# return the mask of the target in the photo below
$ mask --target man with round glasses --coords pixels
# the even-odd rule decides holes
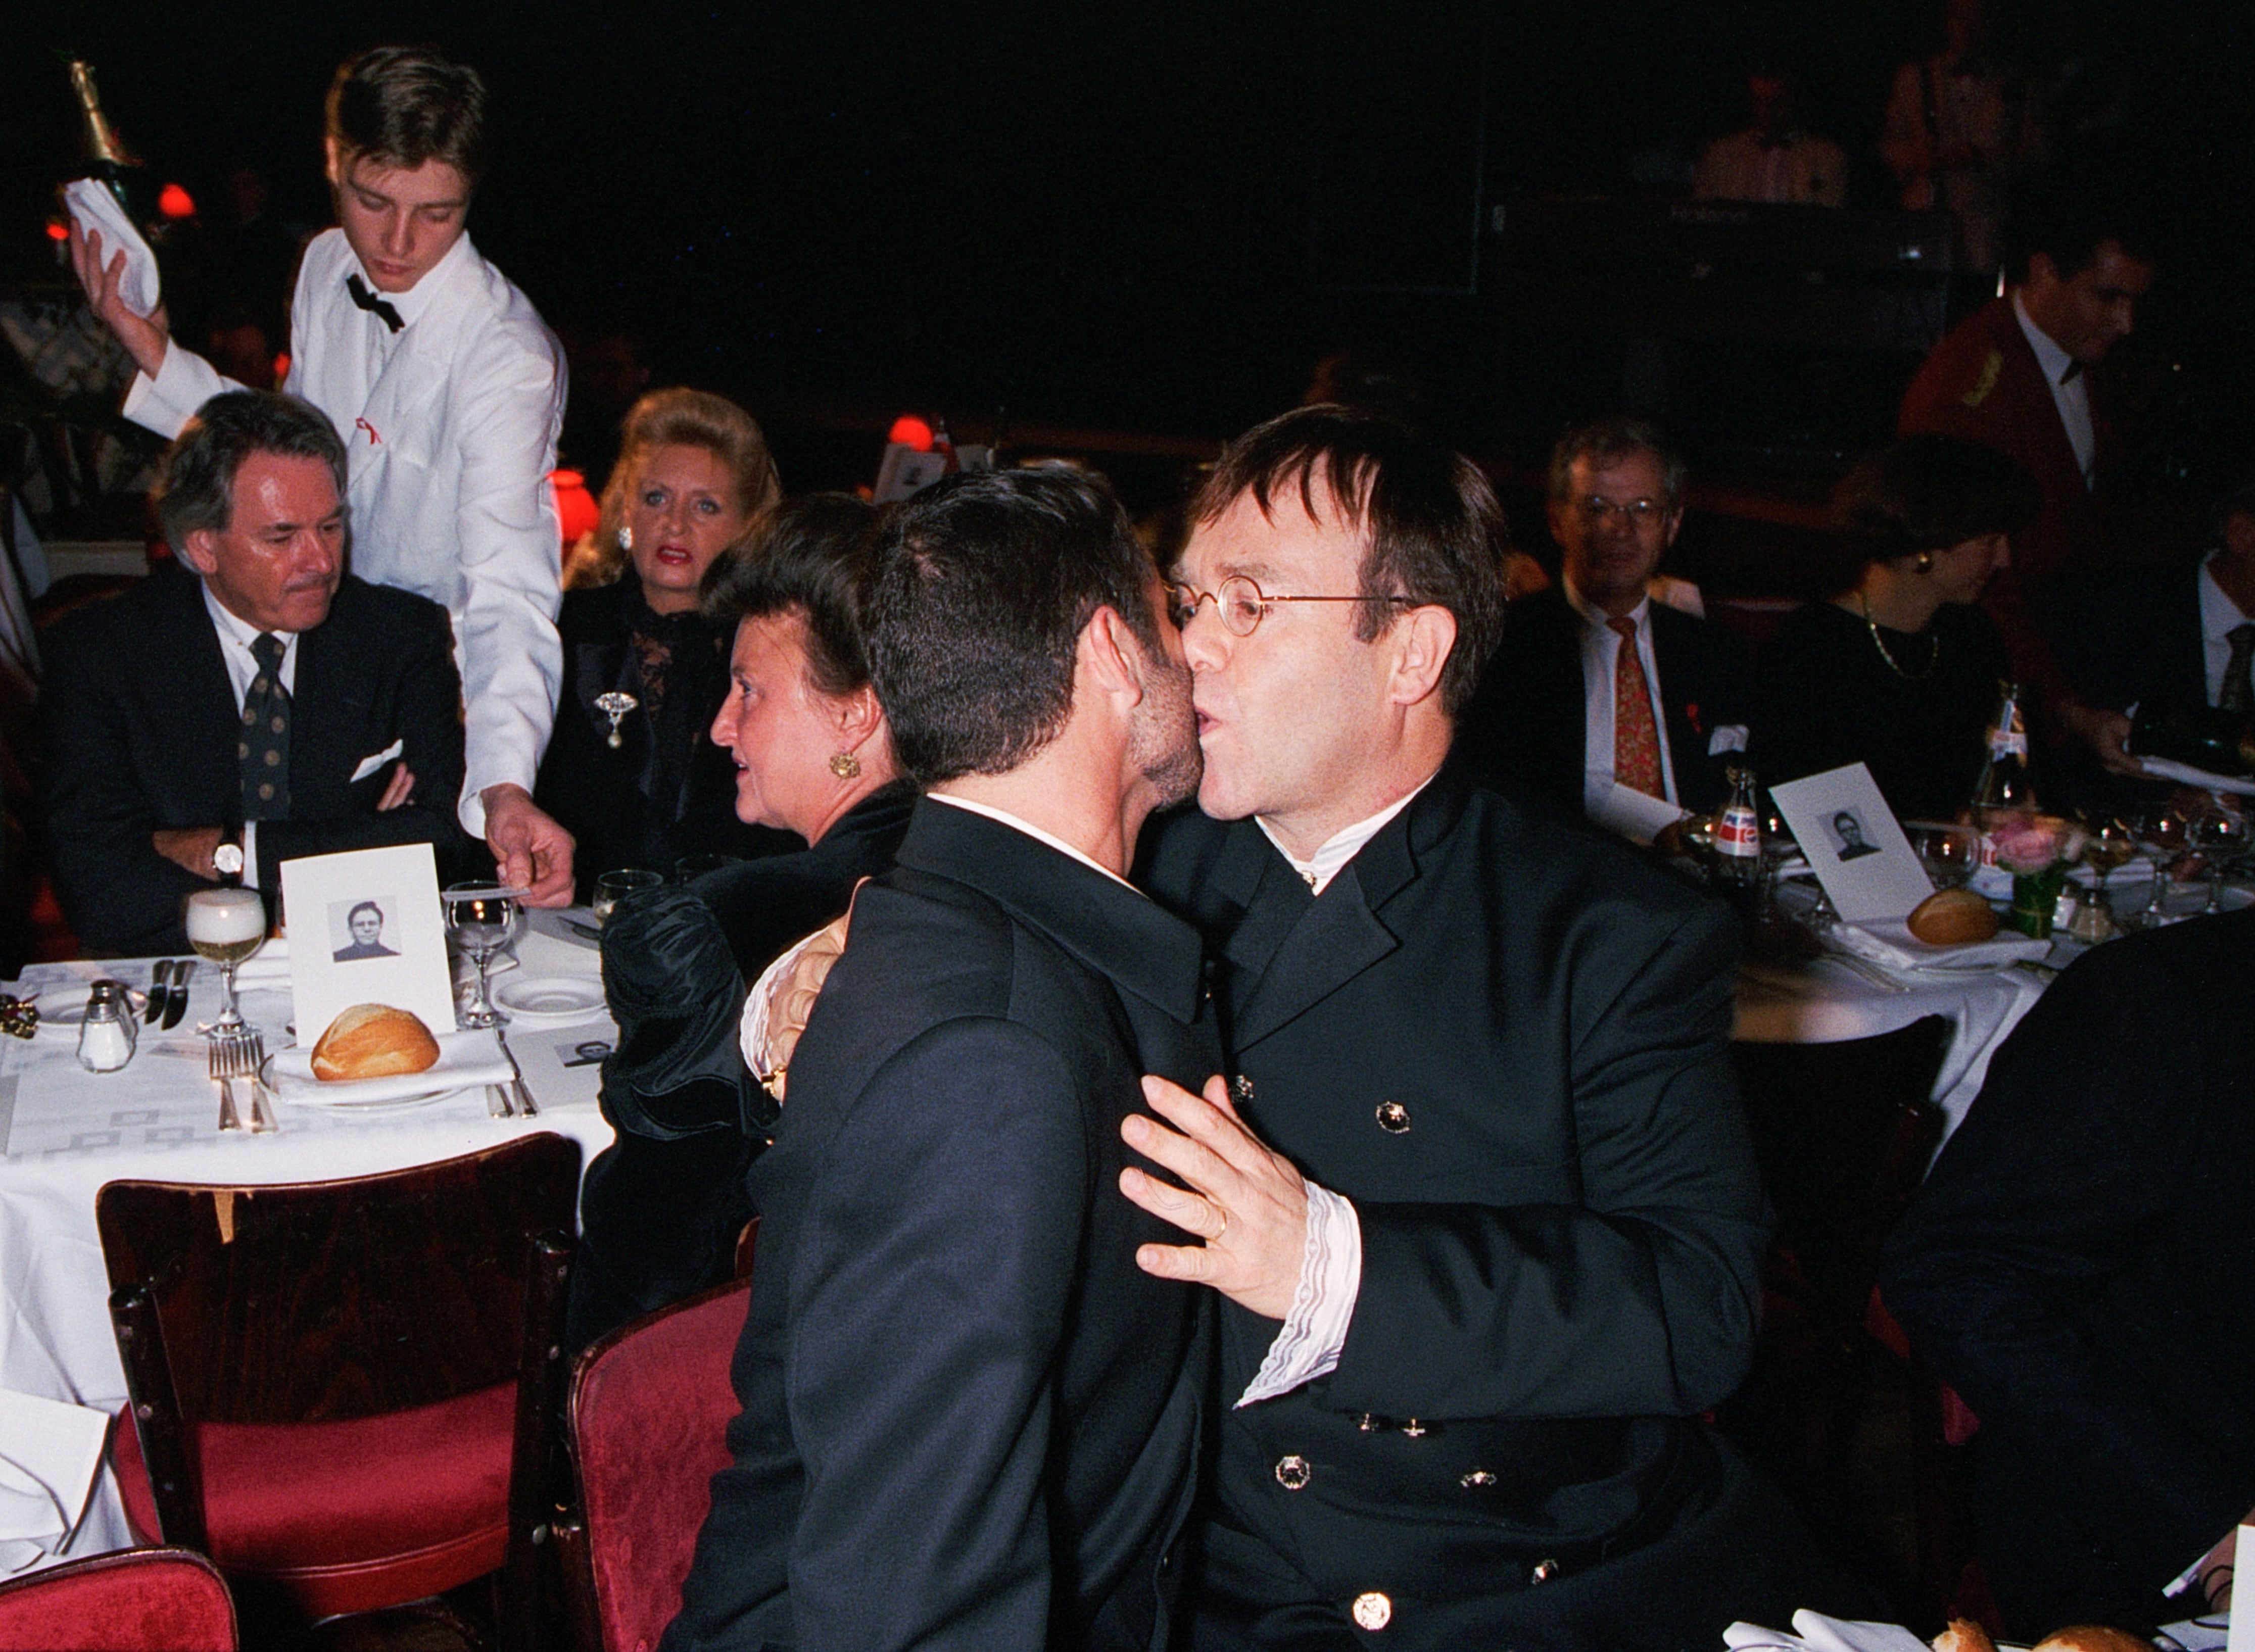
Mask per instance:
[[[1221,1427],[1192,1645],[1218,1648],[1585,1647],[1626,1652],[1713,1643],[1733,1618],[1777,1622],[1799,1605],[1842,1606],[1805,1575],[1789,1515],[1697,1418],[1738,1384],[1750,1357],[1766,1215],[1727,1056],[1736,942],[1728,916],[1661,869],[1573,825],[1534,819],[1448,762],[1453,729],[1501,622],[1503,520],[1486,479],[1469,462],[1380,416],[1321,405],[1291,411],[1232,443],[1193,508],[1191,534],[1171,574],[1205,762],[1198,807],[1161,827],[1142,868],[1146,886],[1205,931],[1228,1068],[1200,1094],[1147,1077],[1149,1112],[1122,1125],[1126,1142],[1175,1179],[1124,1170],[1121,1193],[1188,1236],[1137,1250],[1146,1272],[1210,1284],[1221,1297]]]
[[[1718,809],[1729,797],[1728,767],[1746,750],[1752,667],[1742,643],[1722,627],[1669,607],[1653,594],[1654,574],[1682,525],[1684,464],[1643,420],[1614,418],[1569,432],[1555,448],[1549,469],[1549,527],[1563,554],[1561,585],[1514,603],[1502,643],[1463,722],[1463,744],[1486,777],[1643,844],[1661,837],[1686,815]]]

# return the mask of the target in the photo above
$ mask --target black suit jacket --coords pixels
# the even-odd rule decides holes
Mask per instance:
[[[1751,1358],[1767,1213],[1727,1055],[1737,940],[1728,913],[1639,856],[1571,823],[1538,821],[1446,770],[1315,896],[1251,820],[1223,825],[1191,812],[1168,820],[1146,863],[1153,892],[1194,917],[1219,957],[1217,990],[1239,1103],[1253,1128],[1317,1183],[1354,1200],[1364,1244],[1359,1293],[1337,1370],[1277,1399],[1225,1413],[1214,1546],[1262,1545],[1270,1573],[1296,1572],[1303,1595],[1340,1613],[1364,1591],[1385,1592],[1394,1606],[1386,1643],[1426,1648],[1501,1643],[1643,1646],[1642,1624],[1677,1625],[1687,1603],[1705,1639],[1730,1620],[1705,1609],[1706,1578],[1614,1573],[1597,1563],[1655,1540],[1715,1496],[1721,1461],[1694,1418],[1735,1388]],[[1242,1394],[1279,1326],[1225,1302],[1221,1311],[1224,1403]],[[1563,1613],[1575,1639],[1550,1642],[1519,1610]],[[1296,1490],[1279,1466],[1295,1457],[1310,1471]],[[1563,1575],[1529,1590],[1545,1559]]]
[[[1458,748],[1475,778],[1577,817],[1583,812],[1586,717],[1582,651],[1583,621],[1559,587],[1512,602],[1500,642],[1484,671],[1478,692],[1458,719]],[[1671,770],[1679,804],[1691,812],[1711,812],[1728,800],[1727,767],[1740,758],[1735,751],[1710,752],[1717,728],[1750,722],[1753,700],[1750,657],[1735,633],[1654,601],[1649,610]]]
[[[1120,1121],[1140,1108],[1142,1072],[1201,1084],[1219,1058],[1202,1004],[1198,937],[1150,901],[1005,825],[929,799],[919,803],[893,871],[861,890],[849,943],[798,1045],[776,1137],[748,1177],[762,1220],[750,1311],[733,1372],[743,1413],[729,1430],[735,1464],[720,1475],[667,1648],[1159,1648],[1169,1634],[1161,1577],[1195,1484],[1209,1317],[1205,1293],[1141,1273],[1135,1247],[1179,1236],[1120,1195]]]
[[[239,711],[199,579],[167,565],[118,598],[69,615],[43,639],[46,669],[41,721],[50,854],[66,916],[88,955],[130,955],[186,951],[180,903],[186,892],[209,884],[155,851],[151,834],[159,829],[241,826]],[[323,625],[300,635],[295,669],[290,760],[291,819],[260,822],[258,880],[272,911],[284,860],[349,849],[427,840],[438,848],[442,883],[465,841],[454,812],[464,774],[460,699],[445,609],[423,597],[344,577]],[[411,803],[390,812],[375,810],[394,769],[390,762],[355,781],[355,768],[397,742],[416,783]]]
[[[2197,706],[2208,704],[2205,653],[2198,588],[2199,567],[2164,570],[2143,569],[2102,573],[2063,581],[2050,593],[2045,611],[2046,629],[2056,655],[2076,692],[2090,705],[2119,711],[2134,703]]]
[[[775,1105],[746,1070],[740,1051],[740,1017],[750,986],[781,953],[843,913],[859,880],[889,869],[909,820],[914,794],[905,782],[867,796],[811,847],[720,868],[687,887],[629,897],[605,924],[601,943],[607,997],[619,1031],[619,1047],[602,1065],[601,1107],[617,1138],[590,1163],[581,1187],[581,1238],[573,1269],[566,1342],[575,1351],[615,1327],[731,1277],[739,1234],[754,1213],[743,1179],[776,1118]]]
[[[2255,911],[2243,911],[2132,936],[2086,954],[2052,985],[1992,1059],[1984,1088],[1888,1245],[1882,1290],[1915,1347],[1978,1413],[1985,1564],[2012,1633],[2032,1641],[2068,1622],[2102,1621],[2146,1628],[2182,1612],[2165,1606],[2160,1590],[2255,1507]]]

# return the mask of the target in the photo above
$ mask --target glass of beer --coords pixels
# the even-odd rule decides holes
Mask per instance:
[[[263,900],[256,890],[237,888],[217,888],[193,891],[185,897],[185,925],[189,944],[198,954],[221,966],[222,986],[221,1010],[217,1021],[200,1030],[213,1037],[232,1036],[246,1027],[236,1004],[235,974],[237,965],[255,953],[265,939],[266,920]]]

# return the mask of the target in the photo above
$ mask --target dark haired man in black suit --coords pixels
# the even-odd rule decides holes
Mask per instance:
[[[235,391],[208,401],[171,449],[158,504],[177,559],[119,598],[74,614],[44,639],[46,667],[41,705],[47,833],[64,913],[91,956],[186,951],[181,897],[228,875],[272,893],[284,860],[348,849],[425,840],[440,851],[442,872],[464,840],[452,809],[464,764],[460,699],[445,610],[427,600],[345,575],[344,448],[324,416],[302,400],[270,392]]]
[[[762,1220],[750,1311],[732,1373],[741,1406],[666,1652],[741,1648],[1159,1648],[1169,1643],[1176,1541],[1195,1492],[1211,1318],[1202,1293],[1137,1272],[1135,1251],[1169,1230],[1112,1192],[1146,1071],[1198,1085],[1219,1067],[1193,931],[1121,880],[1145,815],[1195,788],[1199,763],[1187,671],[1153,571],[1107,489],[1068,474],[1024,471],[947,479],[902,506],[885,528],[867,620],[870,672],[902,764],[924,787],[892,870],[860,890],[847,944],[790,1060],[788,1104],[748,1184]]]

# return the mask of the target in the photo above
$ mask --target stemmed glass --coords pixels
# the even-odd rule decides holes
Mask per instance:
[[[2209,881],[2209,896],[2202,914],[2213,915],[2223,911],[2222,892],[2226,875],[2235,859],[2247,848],[2250,837],[2248,822],[2243,814],[2226,806],[2219,798],[2202,810],[2190,824],[2194,845],[2202,852]]]
[[[2078,910],[2071,931],[2076,938],[2094,942],[2110,939],[2120,932],[2120,925],[2112,910],[2109,881],[2112,873],[2138,854],[2132,823],[2113,816],[2100,816],[2089,820],[2083,859],[2095,872],[2095,886],[2090,901]]]
[[[516,889],[498,882],[481,882],[451,885],[442,892],[448,935],[460,951],[473,959],[477,967],[477,997],[470,1008],[458,1015],[459,1024],[467,1030],[498,1027],[505,1020],[490,1002],[488,974],[491,957],[512,945],[523,931],[524,920]]]
[[[265,939],[266,918],[263,899],[256,890],[239,888],[215,888],[192,891],[184,899],[184,925],[190,946],[197,953],[221,967],[221,1010],[217,1019],[199,1030],[215,1040],[231,1038],[248,1027],[238,1010],[235,983],[235,967],[257,951]]]
[[[2138,916],[2139,927],[2154,927],[2168,922],[2165,904],[2169,885],[2167,868],[2189,846],[2187,821],[2174,806],[2166,805],[2146,812],[2139,819],[2136,838],[2137,848],[2153,865],[2153,888],[2147,904]]]

